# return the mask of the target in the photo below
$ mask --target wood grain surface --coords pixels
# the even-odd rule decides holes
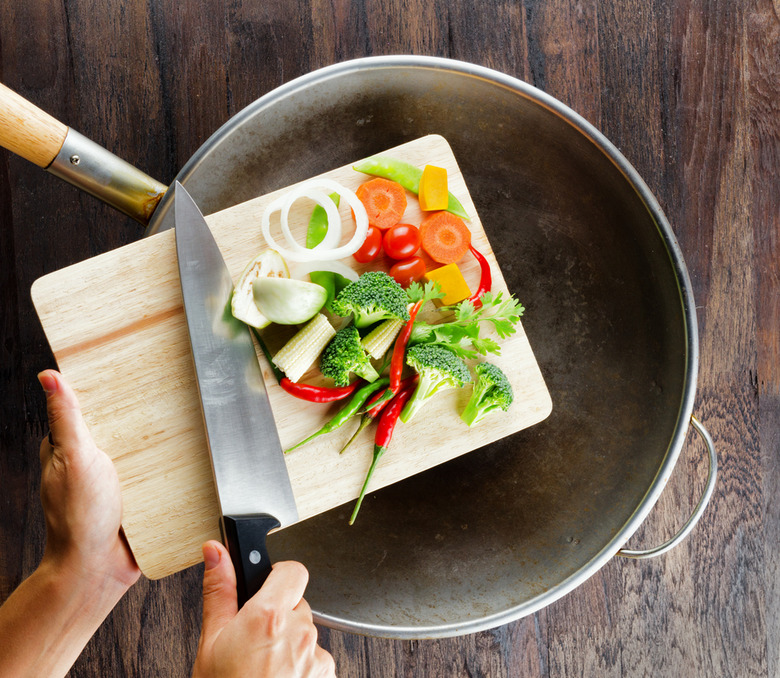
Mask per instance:
[[[493,630],[445,640],[403,641],[366,638],[321,628],[321,643],[334,654],[340,677],[441,676],[735,676],[780,676],[780,451],[780,239],[780,7],[775,0],[635,0],[399,1],[171,2],[0,0],[0,80],[51,114],[166,183],[216,128],[260,95],[318,67],[360,56],[405,53],[445,56],[488,66],[525,80],[572,107],[605,134],[640,172],[668,216],[688,265],[697,305],[701,353],[696,412],[715,438],[722,472],[711,505],[687,541],[661,558],[637,563],[614,559],[571,593],[532,615]],[[138,225],[14,155],[0,151],[0,483],[0,601],[34,569],[42,554],[45,527],[38,497],[38,444],[47,429],[45,402],[34,375],[55,363],[30,300],[31,282],[45,274],[134,241],[143,233]],[[164,580],[138,582],[104,623],[73,668],[71,676],[189,676],[199,634],[201,569],[194,567]],[[698,443],[690,441],[658,505],[631,541],[632,547],[657,545],[679,529],[701,489],[707,468]]]
[[[31,290],[34,304],[61,372],[75,385],[85,418],[98,445],[112,456],[122,485],[123,528],[141,571],[156,580],[202,561],[201,544],[208,539],[220,539],[218,509],[181,298],[174,232],[167,230],[37,279]],[[468,399],[469,389],[448,391],[435,399],[421,417],[399,427],[393,438],[394,455],[388,455],[375,471],[370,490],[381,488],[538,423],[550,413],[552,402],[521,322],[514,335],[500,342],[501,355],[489,358],[506,372],[515,394],[510,416],[494,418],[489,425],[467,427],[458,418]],[[343,455],[339,451],[353,433],[353,427],[349,426],[321,437],[285,457],[300,521],[357,498],[371,460],[372,430],[366,430]],[[453,153],[444,137],[429,135],[381,153],[416,166],[430,164],[447,169],[450,192],[457,196],[468,215],[473,244],[490,261],[494,293],[509,293]],[[266,249],[257,216],[291,189],[284,188],[205,217],[235,281],[255,254]],[[258,352],[282,448],[287,449],[316,431],[341,407],[305,403],[283,392],[263,355]],[[319,176],[354,191],[367,177],[348,165]],[[289,227],[298,242],[305,242],[309,214],[302,208],[290,212]],[[475,290],[480,280],[479,264],[471,255],[460,264],[466,282]],[[293,333],[273,325],[262,333],[274,353]],[[424,216],[417,201],[411,198],[402,219],[406,223],[420,224]],[[349,207],[345,199],[341,209],[346,241],[351,237]],[[314,384],[319,374],[314,366],[302,381]],[[429,322],[441,322],[441,314],[425,308]],[[105,375],[115,372],[126,376],[107,382]],[[426,426],[426,418],[440,421],[441,427]],[[356,270],[375,270],[377,265],[366,265]]]
[[[29,160],[42,168],[46,168],[55,158],[63,145],[68,129],[65,125],[0,83],[0,127],[3,133],[0,143],[5,148]]]

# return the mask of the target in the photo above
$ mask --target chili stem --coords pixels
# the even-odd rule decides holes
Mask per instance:
[[[374,449],[372,462],[363,485],[349,521],[349,525],[353,525],[356,518],[367,490],[368,485],[379,460],[387,449],[388,448],[375,445]]]
[[[415,384],[411,383],[398,392],[393,398],[381,416],[375,437],[375,443],[372,462],[368,472],[349,522],[350,526],[354,523],[371,478],[379,460],[390,444],[395,427],[401,412],[416,388]]]

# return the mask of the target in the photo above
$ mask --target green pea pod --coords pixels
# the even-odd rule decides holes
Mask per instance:
[[[327,214],[324,208],[319,204],[315,206],[309,221],[307,232],[306,247],[312,249],[322,242],[328,231],[328,221]],[[329,195],[337,207],[339,206],[340,196],[337,192]]]
[[[363,160],[353,166],[354,170],[367,174],[384,178],[398,183],[407,190],[417,195],[419,194],[419,185],[423,170],[409,163],[384,156],[374,156]],[[448,201],[448,211],[466,220],[470,219],[462,205],[450,191]]]

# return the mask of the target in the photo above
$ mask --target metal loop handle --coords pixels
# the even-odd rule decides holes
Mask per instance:
[[[717,474],[717,458],[713,441],[707,430],[693,415],[690,421],[696,431],[700,434],[707,448],[709,459],[709,471],[706,486],[702,496],[689,519],[676,535],[658,547],[645,550],[631,550],[622,548],[615,554],[626,558],[641,559],[651,558],[663,554],[678,545],[690,532],[701,517],[713,493]]]

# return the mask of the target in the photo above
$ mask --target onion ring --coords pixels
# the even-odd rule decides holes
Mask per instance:
[[[341,240],[342,228],[342,221],[338,209],[332,199],[325,193],[312,187],[302,186],[300,190],[292,190],[287,194],[287,198],[281,210],[280,224],[286,240],[295,251],[308,251],[308,248],[302,246],[296,241],[289,228],[289,210],[298,199],[305,197],[314,201],[326,211],[328,227],[326,237],[311,250],[325,250],[334,249]]]
[[[262,215],[261,224],[262,233],[269,247],[278,251],[285,259],[296,262],[331,261],[345,258],[358,250],[365,240],[368,228],[368,218],[365,208],[354,192],[339,183],[327,178],[321,178],[308,181],[292,189],[267,205]],[[301,197],[308,197],[324,208],[328,216],[328,233],[319,245],[311,249],[305,248],[296,241],[290,230],[288,220],[289,211],[293,203]],[[324,189],[337,193],[348,202],[355,216],[356,225],[354,234],[348,243],[339,247],[334,247],[341,238],[341,219],[334,203],[325,193],[318,189]],[[280,210],[281,227],[289,248],[281,247],[272,236],[270,230],[270,215]]]

